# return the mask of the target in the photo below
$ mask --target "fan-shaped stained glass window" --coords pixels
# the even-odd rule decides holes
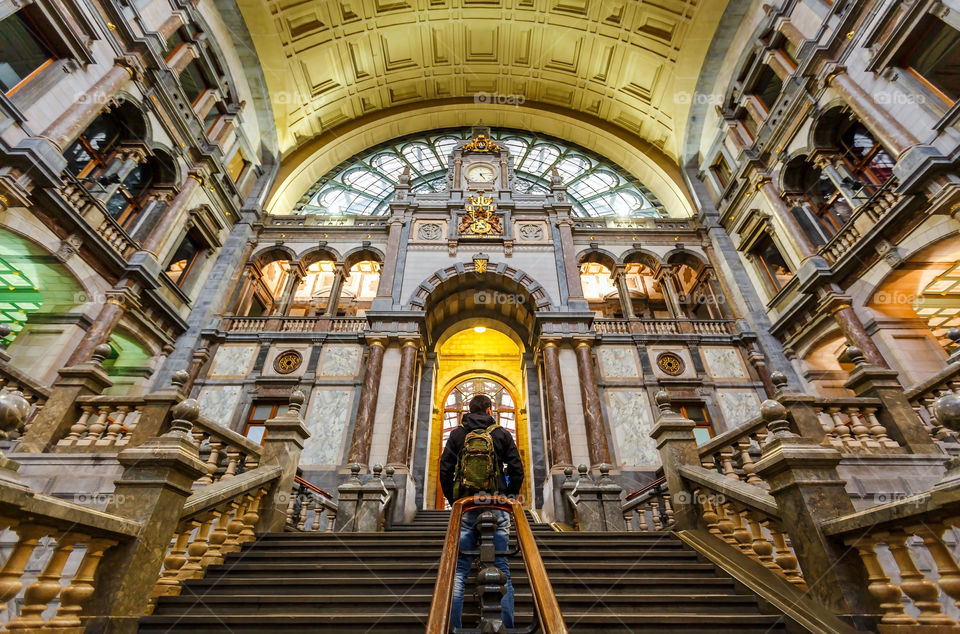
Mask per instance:
[[[447,190],[447,169],[451,152],[462,140],[471,138],[471,129],[465,128],[417,135],[398,139],[356,155],[335,168],[313,185],[297,204],[293,214],[364,215],[382,215],[388,213],[388,205],[404,168],[410,168],[411,191],[417,194],[439,193]],[[509,149],[514,170],[516,191],[525,194],[540,195],[549,194],[552,169],[556,168],[568,191],[576,215],[583,217],[619,216],[623,217],[666,216],[662,205],[645,186],[622,168],[584,149],[551,138],[513,130],[495,129],[490,132],[500,145]]]
[[[508,390],[497,381],[485,378],[473,378],[464,381],[455,386],[448,395],[444,404],[444,419],[441,446],[445,446],[450,433],[459,426],[462,415],[469,412],[469,402],[476,395],[483,394],[491,398],[492,404],[491,413],[500,426],[508,430],[517,441],[516,415],[514,401]]]

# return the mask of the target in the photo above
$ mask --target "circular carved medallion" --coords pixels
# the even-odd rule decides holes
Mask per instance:
[[[300,353],[294,350],[290,350],[282,353],[275,358],[274,365],[275,371],[281,374],[288,374],[298,369],[302,362],[302,357]]]
[[[678,376],[684,372],[684,362],[678,355],[668,352],[659,354],[656,361],[658,368],[666,374],[673,376]]]

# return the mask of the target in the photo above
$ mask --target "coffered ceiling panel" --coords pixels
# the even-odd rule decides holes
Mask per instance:
[[[679,152],[689,100],[674,98],[675,91],[694,92],[696,77],[675,77],[674,72],[679,59],[700,64],[728,0],[328,0],[324,1],[238,0],[262,63],[271,97],[282,152],[285,156],[339,124],[403,103],[470,97],[481,101],[486,93],[529,103],[539,102],[589,113],[641,137],[675,160]]]

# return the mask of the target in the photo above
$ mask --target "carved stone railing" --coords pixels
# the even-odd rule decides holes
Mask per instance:
[[[136,522],[39,494],[3,481],[0,485],[0,506],[4,518],[3,526],[14,533],[15,540],[0,570],[0,611],[16,597],[21,597],[22,604],[19,615],[9,615],[6,625],[9,630],[17,629],[35,631],[57,628],[80,628],[85,601],[95,592],[94,577],[104,553],[115,546],[135,540],[142,527]],[[35,566],[37,557],[43,562],[45,550],[49,552],[40,574],[27,586],[25,570],[29,562]],[[65,588],[60,584],[68,565],[76,570]],[[56,602],[60,603],[54,615],[46,620],[42,614]]]
[[[659,531],[672,527],[674,523],[674,514],[669,493],[666,489],[665,478],[659,478],[646,486],[626,496],[625,500],[621,507],[627,531],[638,531],[642,532]]]
[[[658,319],[594,319],[594,328],[600,334],[674,334],[729,335],[735,334],[735,322],[731,320]]]
[[[766,422],[760,415],[750,421],[713,438],[699,447],[700,460],[702,467],[713,470],[723,476],[757,486],[766,487],[766,483],[756,475],[754,465],[767,436]]]
[[[126,259],[138,249],[138,245],[107,212],[103,203],[91,196],[79,181],[71,177],[60,190],[61,195],[96,232],[106,243],[110,248],[123,258]]]
[[[187,499],[172,541],[163,560],[163,568],[151,595],[151,605],[146,612],[151,614],[156,597],[180,595],[182,581],[202,577],[207,566],[223,563],[225,556],[241,549],[242,545],[255,539],[255,529],[260,519],[261,503],[271,484],[280,477],[282,470],[278,465],[245,473],[229,479],[223,479],[197,490]]]
[[[955,473],[953,480],[948,479],[933,489],[922,494],[825,522],[822,527],[824,533],[842,541],[847,547],[855,548],[869,576],[868,590],[882,611],[881,625],[900,626],[920,626],[951,628],[935,631],[955,631],[957,610],[954,603],[960,600],[960,561],[949,544],[954,541],[955,529],[960,528],[960,481]],[[923,573],[923,563],[918,563],[918,553],[924,559],[932,560],[936,574]],[[908,611],[904,597],[911,599],[913,610]],[[881,558],[880,546],[893,557]]]
[[[127,445],[139,421],[144,402],[142,397],[112,396],[99,395],[77,397],[75,402],[80,414],[66,436],[58,441],[54,451],[63,452],[73,452],[117,450]]]
[[[886,429],[877,416],[877,412],[882,406],[881,400],[874,398],[832,398],[815,400],[811,405],[819,419],[828,443],[844,453],[905,453],[898,442],[890,438]]]
[[[335,525],[338,506],[331,495],[322,489],[310,483],[298,476],[295,480],[294,490],[288,505],[287,513],[286,530],[293,531],[320,532],[333,532]]]
[[[682,466],[678,469],[692,492],[693,502],[699,510],[700,518],[710,533],[721,539],[745,555],[799,588],[806,589],[806,583],[798,566],[798,561],[791,547],[775,500],[768,492],[755,486],[730,479],[704,468],[695,466]]]
[[[359,333],[364,331],[368,325],[365,317],[328,317],[324,316],[306,317],[261,316],[257,317],[231,316],[224,316],[221,325],[221,330],[225,332],[338,332]]]
[[[256,469],[259,463],[262,451],[262,446],[233,431],[202,417],[198,417],[195,422],[192,436],[207,467],[207,473],[196,481],[196,486],[200,487],[235,477],[239,473]]]
[[[820,249],[820,253],[828,263],[832,265],[841,259],[876,223],[882,217],[900,201],[901,196],[894,191],[896,184],[895,179],[891,179],[875,194],[855,211],[850,219],[829,242]]]
[[[609,477],[610,465],[604,464],[599,465],[600,479],[595,481],[589,474],[587,466],[582,464],[578,468],[578,479],[573,479],[573,469],[568,467],[564,471],[565,479],[560,487],[562,497],[569,510],[568,516],[573,518],[573,522],[578,531],[618,531],[625,530],[625,513],[621,505],[622,488]]]

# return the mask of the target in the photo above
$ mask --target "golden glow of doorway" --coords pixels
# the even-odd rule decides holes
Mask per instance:
[[[466,402],[473,393],[483,393],[497,399],[497,416],[501,425],[513,433],[524,463],[525,472],[524,499],[530,500],[530,485],[529,438],[526,421],[526,398],[521,349],[513,339],[493,328],[478,328],[468,327],[454,334],[441,343],[438,349],[436,382],[425,500],[431,508],[443,508],[442,496],[438,493],[437,470],[440,455],[446,438],[459,422],[458,408],[466,409]]]

